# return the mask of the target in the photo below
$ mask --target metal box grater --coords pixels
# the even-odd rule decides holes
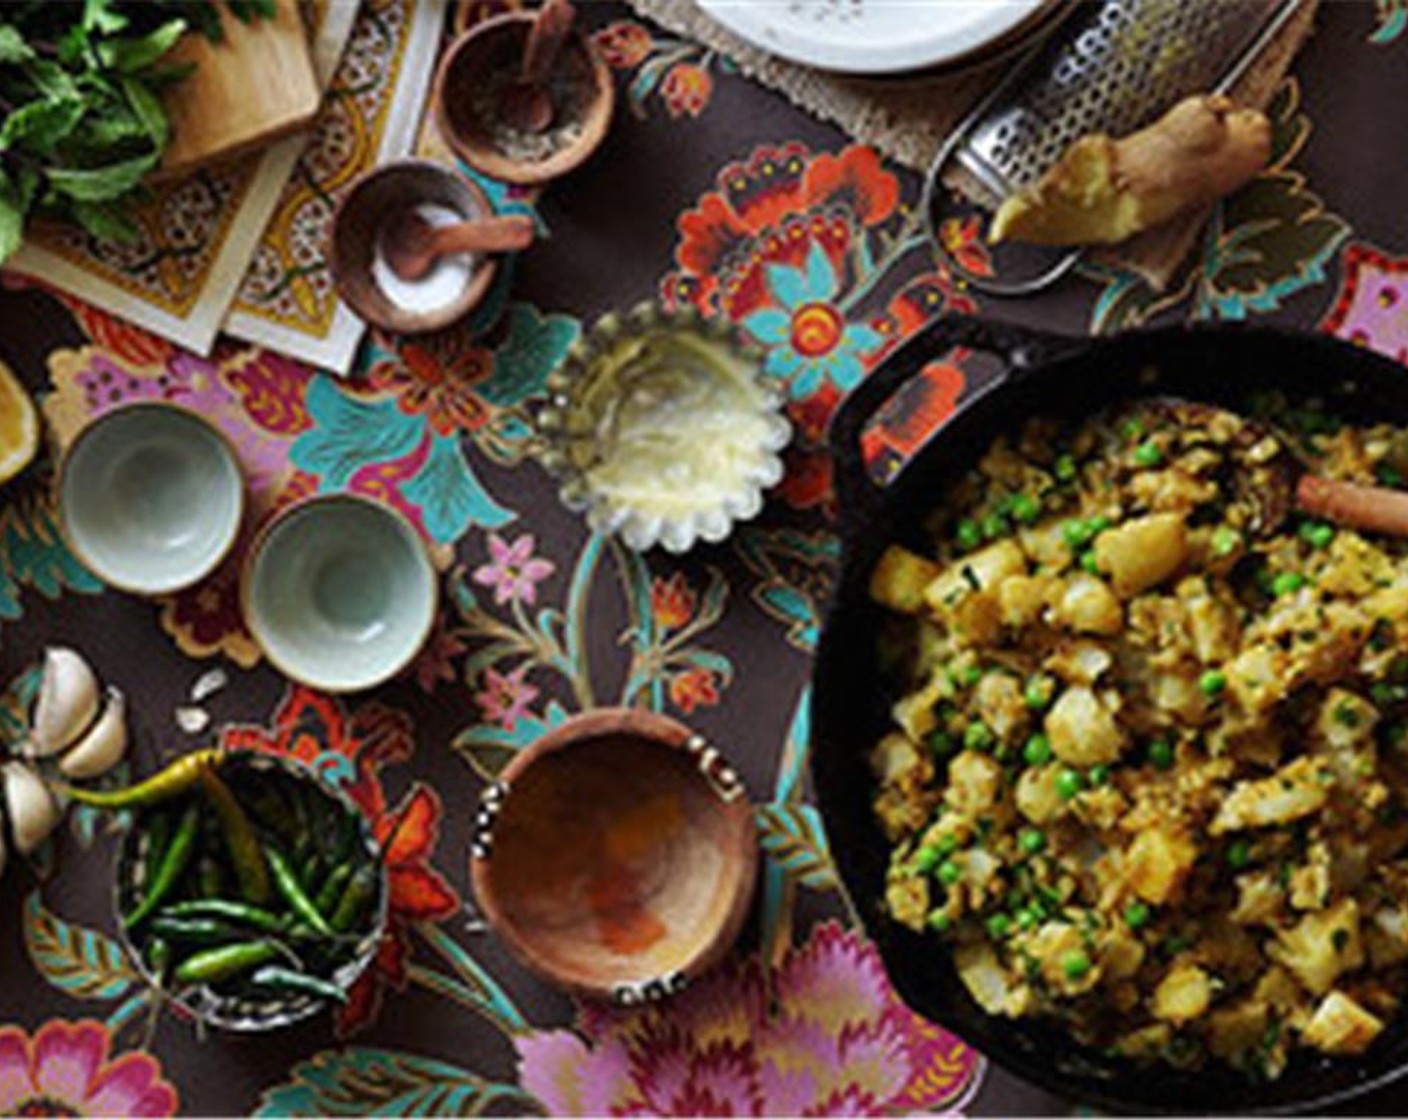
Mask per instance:
[[[990,207],[1042,175],[1076,138],[1095,131],[1121,136],[1149,124],[1180,99],[1193,93],[1226,91],[1296,10],[1299,0],[1080,0],[1077,9],[977,107],[946,142],[929,173],[925,195],[932,230],[938,229],[943,192],[941,177],[956,167]],[[1072,266],[1080,253],[1066,252],[1058,263],[1030,281],[1004,282],[973,276],[951,261],[975,287],[997,294],[1024,294],[1047,286]]]

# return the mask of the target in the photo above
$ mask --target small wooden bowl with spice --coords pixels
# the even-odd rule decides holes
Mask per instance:
[[[521,91],[524,57],[532,34],[541,17],[538,12],[509,12],[478,23],[458,37],[447,50],[436,76],[433,98],[437,124],[446,143],[469,165],[492,179],[523,185],[540,185],[576,169],[596,151],[607,133],[614,110],[615,88],[609,65],[589,39],[576,30],[567,34],[540,83],[551,103],[551,123],[540,130],[523,127],[512,112],[514,96]]]
[[[484,299],[498,270],[498,256],[492,252],[458,252],[440,256],[426,273],[412,280],[398,274],[394,264],[398,237],[409,215],[431,227],[496,219],[493,204],[475,183],[431,161],[409,159],[387,163],[363,175],[339,203],[334,216],[328,250],[329,266],[339,295],[363,320],[399,335],[441,330],[470,312]]]
[[[363,815],[347,796],[293,759],[258,752],[209,749],[187,754],[150,779],[121,791],[70,790],[71,797],[97,807],[135,813],[117,853],[114,902],[121,942],[140,973],[174,1003],[207,1024],[236,1032],[262,1031],[288,1025],[347,1000],[349,990],[375,957],[386,927],[389,891],[382,851]]]
[[[719,960],[731,947],[745,920],[756,876],[757,842],[751,802],[738,775],[705,739],[671,717],[635,709],[601,709],[568,720],[516,755],[495,782],[483,791],[472,847],[471,878],[476,900],[489,926],[520,962],[543,978],[578,995],[630,1006],[669,996]]]

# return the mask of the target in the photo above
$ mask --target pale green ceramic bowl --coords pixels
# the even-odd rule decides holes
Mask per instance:
[[[206,577],[225,559],[239,535],[246,494],[238,461],[223,434],[197,414],[164,402],[141,402],[119,407],[94,420],[77,435],[62,462],[58,487],[60,522],[67,544],[84,565],[108,585],[142,595],[166,594],[186,588]]]
[[[415,658],[430,634],[438,604],[438,582],[426,549],[414,527],[395,510],[364,497],[342,494],[313,497],[289,509],[261,531],[247,559],[241,594],[246,625],[272,664],[290,678],[323,691],[346,692],[370,688],[396,675]]]

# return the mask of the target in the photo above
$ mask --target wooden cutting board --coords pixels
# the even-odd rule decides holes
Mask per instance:
[[[223,42],[213,43],[200,34],[187,34],[163,61],[197,64],[195,72],[168,91],[163,101],[172,125],[172,139],[156,175],[163,177],[235,156],[267,144],[308,126],[317,114],[321,97],[297,0],[277,0],[277,17],[246,24],[231,16],[224,3],[219,4],[225,35]]]

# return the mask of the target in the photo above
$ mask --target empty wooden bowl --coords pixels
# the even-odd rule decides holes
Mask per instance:
[[[636,710],[602,709],[569,720],[513,757],[498,781],[484,790],[473,843],[470,880],[487,924],[524,965],[548,981],[577,994],[629,1006],[668,996],[719,960],[733,944],[744,921],[755,881],[757,841],[751,803],[737,774],[703,738],[668,716]]]
[[[577,168],[599,147],[608,130],[614,109],[615,88],[610,68],[598,50],[578,30],[570,33],[545,82],[556,113],[551,127],[540,133],[524,132],[510,125],[499,105],[518,80],[528,34],[537,13],[525,11],[503,13],[472,26],[451,44],[439,67],[434,86],[434,108],[440,133],[456,154],[474,169],[495,180],[525,185],[543,184]]]

